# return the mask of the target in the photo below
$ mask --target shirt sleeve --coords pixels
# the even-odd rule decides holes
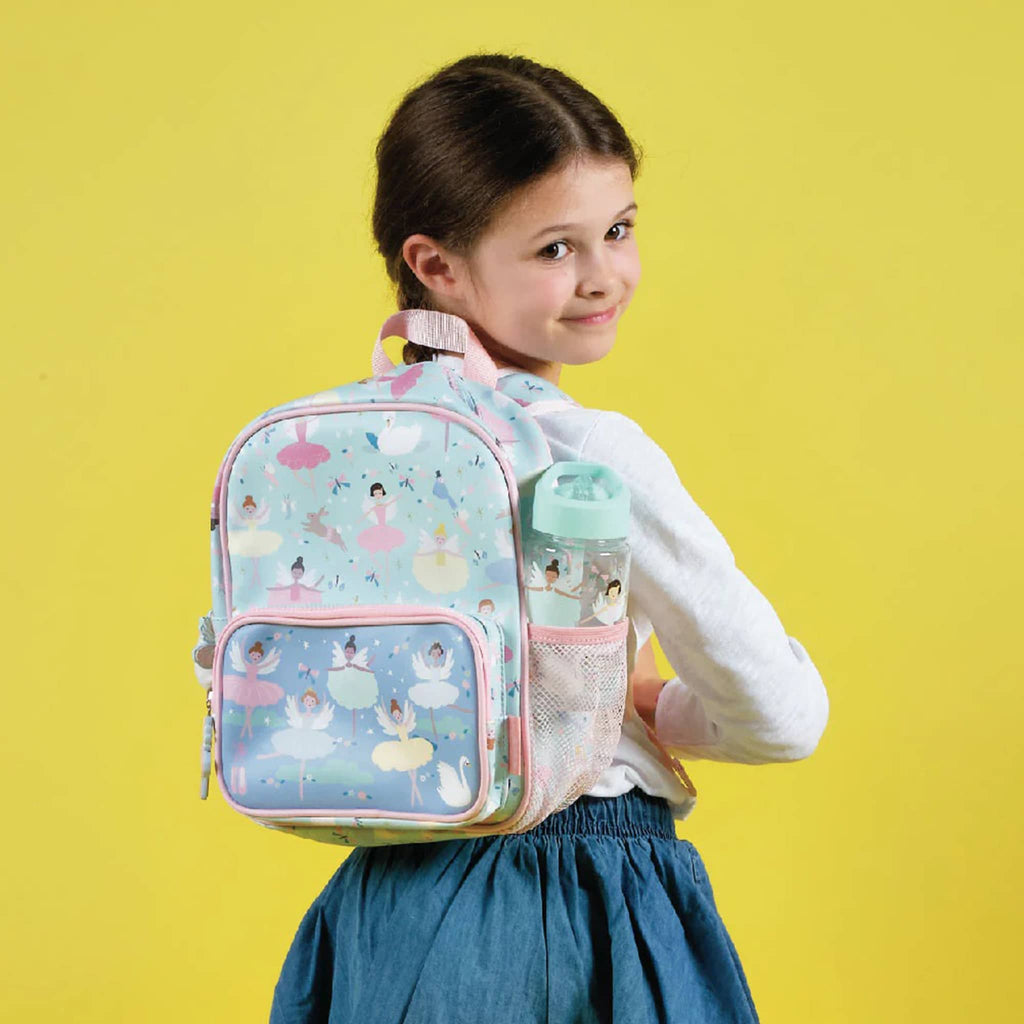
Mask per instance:
[[[812,754],[828,720],[829,702],[821,676],[802,645],[787,634],[773,607],[739,568],[727,542],[683,486],[669,457],[634,421],[614,411],[602,411],[580,446],[580,459],[608,464],[621,476],[631,491],[631,556],[628,607],[639,611],[649,619],[676,676],[663,687],[654,713],[658,739],[685,757],[755,764],[800,760]]]

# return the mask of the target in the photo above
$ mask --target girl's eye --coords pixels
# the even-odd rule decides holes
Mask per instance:
[[[550,262],[560,262],[557,252],[558,246],[567,246],[566,242],[560,240],[551,243],[543,248],[538,254],[541,258]],[[634,226],[634,222],[630,220],[622,220],[613,225],[609,232],[613,231],[617,228],[622,227],[622,232],[612,241],[622,241],[629,237]],[[556,250],[553,254],[551,250]]]

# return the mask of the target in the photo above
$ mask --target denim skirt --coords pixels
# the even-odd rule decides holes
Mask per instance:
[[[668,803],[636,789],[616,798],[582,797],[526,834],[424,844],[356,848],[342,864],[302,918],[274,990],[270,1024],[505,1024],[509,1022],[560,1024],[747,1024],[759,1021],[740,960],[718,912],[705,865],[693,844],[676,838]]]

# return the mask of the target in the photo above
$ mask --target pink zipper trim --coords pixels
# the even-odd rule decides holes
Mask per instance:
[[[505,476],[513,508],[518,510],[519,498],[515,474],[508,459],[485,430],[467,416],[432,405],[421,403],[384,402],[374,403],[360,403],[307,406],[285,410],[262,418],[238,437],[223,460],[214,489],[214,497],[218,504],[218,517],[221,528],[220,537],[225,598],[225,614],[230,620],[232,605],[230,562],[227,546],[227,488],[222,484],[238,452],[247,440],[264,427],[288,418],[306,418],[332,413],[390,410],[394,411],[415,410],[462,424],[479,437],[493,453]],[[524,726],[530,721],[528,647],[526,608],[525,577],[519,516],[512,515],[514,549],[516,554],[520,612],[521,659],[520,674],[520,712],[522,757],[525,765],[532,765],[532,747],[529,729]],[[532,780],[530,771],[523,771],[521,803],[512,816],[501,823],[509,829],[525,814],[531,794]]]
[[[489,703],[490,676],[484,650],[487,639],[473,619],[453,609],[426,609],[422,606],[396,605],[373,605],[310,610],[299,613],[279,614],[273,609],[256,609],[234,618],[222,632],[215,647],[213,671],[213,711],[216,724],[216,774],[222,794],[230,806],[246,816],[269,819],[318,816],[331,817],[385,818],[435,822],[460,822],[474,817],[485,804],[494,780],[489,771],[486,744],[486,708]],[[226,645],[231,635],[247,623],[302,626],[315,622],[340,626],[364,624],[369,620],[381,625],[397,625],[413,623],[445,621],[457,626],[471,638],[477,680],[478,758],[481,769],[481,780],[477,800],[466,811],[450,815],[421,812],[381,811],[354,808],[351,813],[330,808],[253,808],[238,803],[231,795],[223,778],[222,727],[222,678]]]

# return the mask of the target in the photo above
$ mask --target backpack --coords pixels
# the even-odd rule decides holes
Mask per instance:
[[[553,383],[526,372],[499,373],[467,323],[459,317],[425,310],[404,310],[385,320],[374,346],[371,377],[273,407],[241,430],[220,464],[211,505],[212,610],[202,618],[192,661],[208,695],[203,730],[201,796],[207,795],[211,761],[224,798],[233,808],[265,827],[316,840],[354,846],[437,841],[526,831],[591,788],[614,755],[624,718],[633,711],[627,680],[627,619],[598,628],[541,626],[527,621],[522,548],[534,484],[553,459],[533,412],[580,406]],[[396,335],[436,350],[435,360],[395,367],[384,351],[383,339]],[[693,785],[644,723],[667,764]]]

